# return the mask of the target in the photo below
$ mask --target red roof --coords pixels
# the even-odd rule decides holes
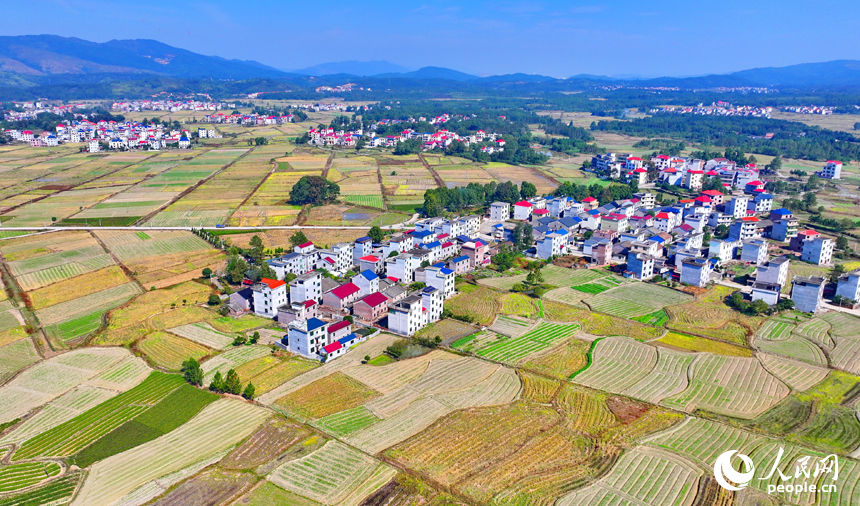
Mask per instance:
[[[762,193],[766,192],[765,191],[764,189],[756,189],[754,190],[753,191],[753,192]]]
[[[313,242],[309,241],[300,245],[299,246],[300,248],[304,248],[309,246],[313,246]]]
[[[261,283],[266,285],[271,289],[273,289],[277,288],[286,284],[284,281],[274,280],[266,278],[262,278]]]
[[[701,196],[696,198],[695,201],[708,203],[712,202],[712,199],[710,197],[703,195]]]
[[[331,291],[337,297],[342,300],[360,291],[359,287],[353,283],[349,282],[336,288]]]
[[[764,185],[764,183],[760,181],[756,180],[757,181],[752,181],[747,183],[746,185],[748,186],[753,185],[755,186]]]
[[[317,302],[313,300],[308,300],[303,303],[303,305],[306,309],[307,308],[317,304]]]
[[[706,175],[713,176],[719,175],[719,173],[718,172],[714,170],[711,170],[707,172]]]
[[[677,169],[673,168],[668,168],[663,171],[663,172],[670,173],[676,173],[677,171]]]
[[[841,163],[843,162],[839,161],[830,160],[826,162],[830,164],[843,164]]]
[[[453,245],[453,243],[449,241],[442,244],[442,246],[443,248],[447,248]]]
[[[337,341],[336,341],[322,348],[327,354],[338,350],[342,348],[342,345]]]
[[[627,160],[628,161],[632,160],[635,161],[642,161],[642,159],[638,157],[628,157]]]
[[[813,236],[814,235],[820,235],[819,232],[812,230],[804,230],[806,231],[799,232],[799,235]]]
[[[753,216],[751,217],[747,217],[741,218],[742,221],[751,222],[757,222],[759,221],[757,217]]]
[[[710,196],[722,196],[722,193],[716,190],[707,190],[700,193]]]
[[[692,174],[702,174],[705,172],[702,170],[690,170],[689,173]]]
[[[642,168],[638,168],[633,171],[633,172],[640,173],[647,173],[647,169]]]
[[[669,159],[670,157],[666,155],[659,155],[655,158],[662,159]]]
[[[689,203],[694,202],[694,199],[683,199],[678,202],[680,203]]]
[[[583,202],[593,202],[597,200],[593,197],[588,197],[584,199],[583,198]]]
[[[664,212],[659,212],[655,217],[659,219],[669,219],[669,218],[668,214]]]
[[[327,328],[328,333],[332,333],[347,327],[351,325],[349,321],[343,320],[329,325],[328,330]]]
[[[379,260],[376,256],[370,255],[366,255],[368,256],[361,257],[360,260],[363,261],[374,262],[378,262]]]
[[[538,209],[532,212],[535,214],[541,215],[543,214],[547,214],[550,212],[546,209]]]
[[[526,207],[532,207],[532,204],[529,202],[525,201],[521,201],[514,204],[515,206]]]
[[[367,304],[372,307],[376,307],[387,302],[388,298],[383,294],[379,292],[375,292],[366,296],[361,300]]]
[[[335,262],[329,257],[323,257],[323,260],[327,261],[329,264],[334,265]]]

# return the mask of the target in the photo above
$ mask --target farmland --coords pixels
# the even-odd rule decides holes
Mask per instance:
[[[732,293],[733,289],[725,286],[716,286],[692,301],[681,304],[669,306],[666,309],[670,316],[668,327],[685,333],[700,335],[734,343],[744,346],[749,342],[747,336],[754,334],[763,321],[761,317],[753,317],[742,315],[726,305],[724,299]]]
[[[337,372],[317,381],[278,400],[277,403],[285,408],[290,412],[305,418],[322,418],[346,409],[363,404],[377,395],[375,391],[341,373]],[[320,398],[319,392],[328,392],[328,394]]]
[[[209,349],[194,342],[165,332],[153,332],[138,344],[139,348],[154,365],[169,370],[179,370],[183,361],[193,357],[198,360],[210,353]]]
[[[510,363],[516,363],[533,353],[539,352],[571,336],[580,329],[580,325],[576,324],[570,325],[565,325],[542,323],[533,330],[518,337],[506,339],[477,350],[476,355],[489,359]]]

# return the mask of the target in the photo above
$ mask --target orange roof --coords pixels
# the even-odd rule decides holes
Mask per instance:
[[[279,280],[275,280],[266,278],[262,278],[260,283],[267,285],[270,289],[274,289],[284,285],[286,284],[285,281]]]

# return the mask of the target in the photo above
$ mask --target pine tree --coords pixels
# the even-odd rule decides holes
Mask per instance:
[[[255,388],[252,383],[249,382],[249,383],[245,388],[242,394],[244,398],[249,400],[253,400],[255,396]]]
[[[223,386],[223,392],[238,395],[242,394],[242,389],[241,382],[238,375],[234,369],[230,369],[227,373]]]
[[[225,385],[224,381],[220,372],[216,372],[215,376],[210,384],[209,389],[214,392],[221,393],[225,391]]]

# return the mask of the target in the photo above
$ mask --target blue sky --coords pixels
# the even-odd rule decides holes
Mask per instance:
[[[728,0],[704,2],[700,0],[534,1],[465,2],[461,1],[381,0],[370,2],[255,0],[145,0],[44,0],[6,5],[0,35],[51,33],[101,42],[113,39],[149,38],[200,53],[258,61],[282,69],[295,69],[331,61],[384,59],[408,67],[443,66],[478,75],[524,72],[564,77],[582,73],[606,75],[679,76],[729,72],[750,68],[842,59],[860,59],[860,2],[853,0]]]

